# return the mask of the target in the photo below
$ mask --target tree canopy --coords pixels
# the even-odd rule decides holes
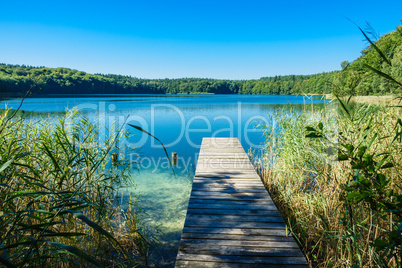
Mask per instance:
[[[36,83],[33,94],[304,94],[308,93],[323,94],[335,92],[340,95],[348,94],[367,95],[375,94],[380,95],[395,93],[401,91],[396,86],[377,76],[365,68],[362,61],[397,78],[402,78],[401,68],[402,64],[402,26],[399,26],[396,30],[379,38],[375,43],[389,58],[392,62],[392,66],[399,66],[399,68],[391,68],[373,49],[371,44],[361,52],[361,57],[351,63],[343,60],[340,64],[343,70],[309,75],[292,75],[268,77],[264,77],[257,80],[224,80],[201,78],[161,79],[143,79],[134,77],[111,74],[91,74],[81,71],[65,68],[50,68],[21,65],[0,64],[0,92],[4,94],[20,94],[26,92]],[[47,73],[42,76],[44,69]]]

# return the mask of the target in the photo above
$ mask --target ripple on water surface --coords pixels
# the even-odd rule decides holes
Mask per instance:
[[[175,178],[171,170],[143,170],[139,172],[133,172],[132,176],[134,177],[135,186],[126,188],[125,193],[134,193],[139,197],[137,203],[137,211],[139,212],[140,222],[147,232],[149,236],[158,241],[159,246],[151,254],[151,259],[160,267],[173,267],[176,256],[187,209],[189,197],[191,190],[192,174],[178,174]]]

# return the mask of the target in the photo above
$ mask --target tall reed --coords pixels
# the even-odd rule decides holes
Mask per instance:
[[[386,249],[388,245],[379,246],[379,241],[386,241],[383,237],[395,234],[394,230],[398,229],[399,220],[391,210],[374,210],[365,199],[368,195],[351,204],[351,200],[359,195],[349,188],[356,179],[357,166],[352,167],[350,162],[338,161],[338,151],[344,149],[340,144],[350,144],[357,148],[376,136],[372,145],[368,148],[364,155],[374,155],[375,161],[381,160],[384,155],[378,154],[389,153],[389,168],[379,170],[389,181],[381,192],[369,184],[362,190],[384,197],[391,191],[391,201],[401,195],[402,175],[401,170],[402,144],[400,140],[395,140],[395,123],[401,115],[401,110],[384,106],[375,106],[359,105],[350,103],[349,108],[355,119],[351,122],[338,106],[320,110],[305,110],[301,112],[281,110],[272,116],[272,124],[266,126],[266,136],[267,146],[260,171],[266,186],[280,210],[311,264],[317,267],[386,267],[400,264],[401,249],[394,248],[392,252]]]
[[[124,212],[119,201],[119,186],[131,180],[128,170],[130,163],[123,160],[112,164],[112,153],[118,150],[118,141],[123,132],[119,131],[99,142],[99,126],[85,118],[80,118],[74,113],[69,113],[54,123],[44,120],[33,122],[18,116],[11,118],[6,109],[0,116],[0,263],[8,267],[35,266],[56,266],[60,267],[81,266],[136,266],[147,261],[146,252],[143,252],[147,241],[137,229],[137,219],[132,208]]]

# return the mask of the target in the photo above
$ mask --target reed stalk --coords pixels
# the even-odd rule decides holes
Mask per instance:
[[[147,240],[137,228],[138,220],[132,209],[124,210],[121,206],[119,191],[121,186],[131,181],[128,162],[123,160],[111,165],[112,154],[118,149],[118,141],[124,133],[120,130],[113,132],[99,144],[99,126],[85,118],[80,118],[74,113],[68,113],[54,122],[44,119],[33,122],[26,118],[14,115],[10,118],[9,110],[4,110],[0,117],[0,263],[8,267],[34,266],[59,267],[94,266],[98,267],[121,266],[136,266],[147,262],[146,250]]]
[[[364,154],[376,156],[375,160],[380,162],[382,153],[387,153],[390,168],[378,170],[389,180],[382,192],[374,193],[384,197],[390,192],[394,198],[390,202],[401,196],[402,175],[402,144],[400,139],[394,140],[396,128],[395,124],[401,116],[401,109],[391,107],[355,104],[349,102],[349,114],[345,114],[340,104],[329,109],[296,111],[289,109],[280,110],[271,116],[272,125],[266,125],[266,149],[259,170],[265,184],[273,199],[280,209],[288,225],[312,266],[317,267],[394,267],[400,265],[400,248],[387,245],[379,245],[380,241],[387,241],[384,237],[394,235],[400,221],[390,209],[376,209],[364,200],[352,203],[351,184],[355,181],[356,169],[352,169],[350,163],[338,160],[338,150],[341,144],[351,144],[356,148],[376,136],[372,145]],[[367,186],[367,192],[376,190]],[[311,139],[312,133],[318,137]],[[352,115],[354,120],[348,120]],[[314,126],[315,132],[309,126]]]

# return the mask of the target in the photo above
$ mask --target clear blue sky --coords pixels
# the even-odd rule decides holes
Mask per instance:
[[[392,31],[402,20],[402,1],[355,1],[351,0],[323,1],[261,1],[249,0],[239,1],[213,0],[159,1],[155,0],[113,1],[30,1],[0,0],[0,62],[5,63],[53,67],[66,67],[93,73],[110,73],[128,75],[143,78],[166,78],[199,77],[227,79],[256,79],[266,76],[293,74],[309,74],[340,69],[340,63],[345,60],[351,61],[359,57],[361,51],[366,45],[360,32],[346,17],[364,28],[367,20],[380,35]]]

